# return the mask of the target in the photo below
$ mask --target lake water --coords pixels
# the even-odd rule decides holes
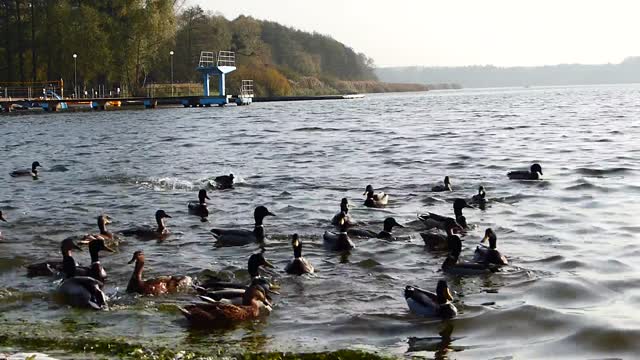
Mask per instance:
[[[247,107],[43,114],[0,117],[1,179],[0,206],[9,222],[0,224],[0,320],[5,330],[21,326],[36,336],[122,338],[135,343],[174,346],[206,352],[219,346],[246,351],[323,351],[354,347],[393,355],[465,359],[492,358],[636,358],[640,352],[640,225],[637,214],[640,210],[640,85],[477,90],[407,94],[371,95],[359,100],[277,103],[257,103]],[[247,257],[259,247],[217,248],[208,230],[214,227],[252,228],[254,206],[265,205],[278,216],[266,219],[266,257],[278,267],[271,275],[282,286],[271,317],[230,331],[191,332],[174,305],[191,302],[192,295],[140,298],[123,293],[134,265],[126,265],[134,250],[143,249],[147,258],[145,276],[176,274],[203,275],[203,271],[245,279]],[[113,217],[112,232],[139,224],[152,224],[155,210],[165,209],[173,235],[163,242],[126,239],[115,254],[104,254],[102,262],[109,274],[106,291],[113,295],[110,312],[93,312],[66,308],[51,301],[52,279],[26,277],[25,264],[59,256],[59,242],[66,237],[96,231],[95,217],[104,212]],[[482,277],[445,276],[438,270],[446,254],[426,251],[415,215],[422,211],[450,214],[452,198],[472,196],[480,184],[485,186],[490,203],[486,210],[465,210],[466,219],[476,227],[467,234],[462,257],[470,258],[486,227],[492,227],[498,235],[498,246],[513,264],[499,273]],[[359,240],[349,256],[328,252],[322,248],[322,235],[344,196],[356,205],[351,216],[377,231],[385,217],[392,216],[409,227],[396,231],[407,238],[401,241]],[[450,282],[460,315],[448,323],[410,315],[402,293],[407,283],[431,289],[443,276]],[[210,191],[208,223],[187,214],[187,204],[209,178],[233,172],[240,180],[234,191]],[[292,256],[289,236],[296,231],[302,236],[304,254],[318,270],[313,277],[291,277],[281,271]],[[510,182],[505,175],[511,169],[527,169],[532,162],[541,162],[546,180],[538,182]],[[367,183],[391,195],[387,209],[365,209],[362,194]],[[10,170],[27,167],[36,159],[44,166],[39,180],[9,178]],[[450,175],[455,192],[435,195],[429,189]],[[90,263],[87,251],[74,253],[77,262]]]

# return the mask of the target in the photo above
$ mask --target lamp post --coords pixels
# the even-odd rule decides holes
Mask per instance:
[[[170,54],[171,70],[171,95],[173,98],[174,94],[174,85],[173,68],[173,58],[174,52],[173,50],[168,54]]]
[[[77,100],[78,97],[77,90],[77,54],[75,53],[73,54],[74,64],[74,96]]]

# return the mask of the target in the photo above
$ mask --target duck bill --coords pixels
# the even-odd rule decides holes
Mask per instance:
[[[209,199],[208,195],[205,194],[204,198],[208,200],[210,200],[210,197]]]
[[[480,243],[484,244],[484,243],[488,241],[489,237],[485,235],[481,241]]]
[[[172,218],[170,215],[166,214],[163,216],[166,218]]]
[[[264,259],[264,261],[262,265],[263,266],[269,268],[275,268],[273,264],[268,261],[269,260]]]
[[[74,243],[72,246],[73,249],[80,251],[82,251],[82,247],[81,249],[77,244]]]
[[[0,215],[0,220],[6,222],[8,221],[2,216],[4,215]]]
[[[271,216],[275,217],[277,216],[273,213],[269,211],[267,211],[266,216]]]
[[[103,250],[107,251],[108,252],[115,253],[115,250],[105,245],[103,248]]]
[[[405,228],[405,226],[396,222],[394,225],[395,226],[401,228]]]
[[[137,259],[138,258],[134,255],[130,261],[129,260],[128,264],[132,264],[132,263],[136,262]]]

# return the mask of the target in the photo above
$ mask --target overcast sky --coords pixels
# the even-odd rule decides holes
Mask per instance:
[[[369,0],[247,0],[226,2],[217,0],[188,0],[188,4],[200,4],[204,9],[222,12],[230,20],[241,14],[274,21],[303,30],[327,34],[374,59],[377,66],[424,65],[452,66],[478,64],[492,64],[501,66],[554,64],[563,63],[618,63],[628,56],[640,55],[640,0],[397,0],[393,1]]]

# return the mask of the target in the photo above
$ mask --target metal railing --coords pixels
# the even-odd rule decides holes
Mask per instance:
[[[235,67],[235,53],[231,51],[219,51],[217,61],[217,66],[230,66]]]
[[[242,83],[240,89],[239,96],[242,97],[254,97],[254,95],[253,80],[242,80]]]
[[[216,57],[214,52],[205,51],[201,51],[198,67],[206,68],[207,67],[211,67],[215,66],[216,62]]]

